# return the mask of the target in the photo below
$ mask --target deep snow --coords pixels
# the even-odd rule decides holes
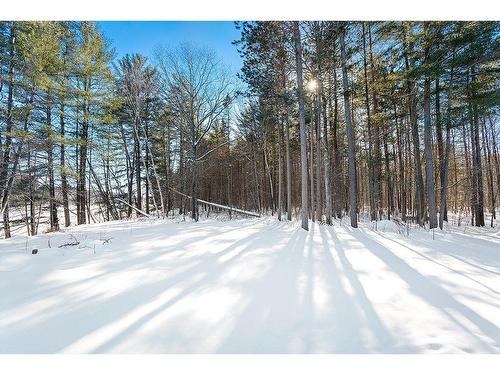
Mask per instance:
[[[337,222],[331,227],[311,223],[310,232],[302,231],[296,223],[285,223],[266,218],[234,221],[207,220],[197,223],[168,220],[122,221],[71,228],[65,233],[46,234],[27,239],[24,235],[0,242],[0,353],[370,353],[500,353],[500,239],[498,231],[450,229],[443,233],[436,231],[434,241],[430,231],[412,229],[408,238],[393,222],[379,222],[375,231],[372,224],[363,224],[359,230]],[[80,245],[59,247],[77,240]],[[40,252],[31,256],[33,247]]]

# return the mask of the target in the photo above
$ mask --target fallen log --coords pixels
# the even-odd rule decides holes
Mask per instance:
[[[150,218],[154,217],[150,215],[141,210],[136,207],[133,206],[129,204],[125,201],[119,198],[114,198],[118,201],[124,204],[133,209],[137,212],[146,217]]]
[[[197,199],[198,202],[201,203],[214,207],[215,207],[223,209],[228,210],[231,212],[239,213],[245,215],[256,217],[260,217],[260,214],[253,212],[243,210],[236,208],[225,206],[220,204],[214,203],[200,199]],[[188,195],[178,191],[172,188],[170,188],[170,190],[185,197],[189,199],[192,199],[192,197]]]

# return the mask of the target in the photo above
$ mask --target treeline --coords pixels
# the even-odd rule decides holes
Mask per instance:
[[[215,194],[219,194],[217,184],[206,172],[218,173],[220,166],[215,164],[201,172],[200,165],[214,153],[228,147],[227,115],[235,95],[230,75],[212,52],[186,45],[170,50],[158,49],[154,62],[139,54],[127,55],[117,61],[110,45],[94,22],[1,22],[0,28],[1,86],[1,161],[0,178],[1,210],[5,238],[11,237],[11,226],[25,227],[29,235],[37,234],[41,223],[47,224],[49,231],[56,231],[65,226],[153,214],[166,215],[175,209],[198,219],[197,199],[201,181],[209,180]],[[211,196],[204,187],[204,196]]]
[[[287,212],[288,219],[294,207],[301,202],[303,227],[307,229],[307,219],[326,221],[349,214],[352,227],[357,227],[358,216],[366,212],[371,220],[396,218],[403,221],[411,220],[434,228],[448,220],[448,212],[458,213],[459,218],[470,217],[472,225],[485,226],[485,208],[491,215],[490,225],[494,224],[500,186],[499,141],[499,22],[245,22],[237,24],[243,34],[236,44],[244,61],[241,77],[248,85],[249,104],[239,126],[253,149],[273,157],[274,172],[269,172],[269,193],[261,192],[265,207]]]
[[[105,126],[94,127],[96,120],[104,125],[112,102],[110,91],[112,78],[107,66],[111,58],[102,36],[93,24],[65,22],[2,22],[0,26],[1,86],[1,145],[2,149],[0,175],[1,210],[5,237],[10,237],[10,215],[13,210],[18,211],[30,234],[37,234],[41,216],[48,213],[51,230],[58,230],[61,224],[57,206],[63,206],[64,225],[70,225],[70,206],[76,204],[77,224],[87,222],[89,183],[87,164],[92,157],[92,144],[110,130]]]
[[[498,106],[499,24],[490,22],[237,22],[242,38],[234,42],[243,59],[243,68],[239,75],[243,88],[212,52],[185,44],[173,49],[158,48],[152,60],[136,54],[118,58],[94,22],[0,22],[0,206],[5,237],[10,237],[12,228],[25,227],[29,235],[36,235],[42,222],[53,232],[65,226],[145,215],[167,215],[174,212],[197,219],[208,201],[226,207],[275,214],[289,220],[301,213],[304,228],[310,219],[329,223],[348,214],[354,227],[365,211],[369,219],[397,218],[435,227],[448,219],[448,212],[471,218],[473,225],[485,226],[485,211],[490,213],[493,226],[500,185]]]

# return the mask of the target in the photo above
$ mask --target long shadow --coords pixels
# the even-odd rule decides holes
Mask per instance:
[[[457,300],[442,287],[421,274],[383,245],[369,237],[368,235],[361,231],[351,231],[351,235],[356,239],[394,271],[403,280],[409,285],[411,291],[429,304],[440,310],[444,314],[451,320],[468,332],[476,340],[481,343],[484,349],[489,352],[494,352],[489,344],[484,343],[483,341],[451,315],[447,309],[452,309],[457,312],[477,327],[482,333],[493,341],[496,348],[500,348],[500,330],[496,325],[480,315],[470,308]]]
[[[291,351],[304,351],[304,340],[306,328],[304,323],[298,288],[299,267],[308,267],[301,262],[305,259],[303,254],[307,233],[300,229],[296,229],[285,245],[283,245],[274,252],[272,265],[266,273],[258,280],[252,280],[239,286],[249,299],[243,310],[235,320],[231,330],[217,348],[216,353],[287,353]]]
[[[273,229],[271,228],[266,231],[257,232],[239,240],[220,252],[214,254],[206,255],[204,260],[200,266],[200,270],[205,275],[189,285],[167,301],[140,318],[117,335],[98,346],[91,352],[96,353],[108,351],[125,340],[142,326],[187,296],[203,288],[208,288],[215,283],[225,270],[242,256],[246,253],[256,249],[255,245],[260,241],[267,240],[267,232]],[[234,251],[236,249],[236,254],[232,255],[229,259],[223,262],[218,262],[222,257]],[[245,245],[240,249],[241,245]]]
[[[494,274],[500,276],[500,272],[499,272],[482,267],[463,258],[453,254],[447,253],[445,254],[455,259],[471,266],[478,269],[481,272],[486,272]]]
[[[441,263],[426,255],[400,242],[396,240],[390,238],[380,233],[376,233],[380,236],[386,239],[390,240],[403,247],[418,255],[427,260],[451,271],[483,287],[491,292],[500,296],[500,292],[495,290],[483,283],[462,272],[460,272],[446,265]]]
[[[372,332],[377,340],[377,345],[376,350],[379,352],[410,352],[414,353],[419,352],[417,348],[411,345],[407,345],[403,347],[398,348],[394,338],[390,332],[384,324],[375,310],[372,303],[369,299],[355,269],[349,261],[345,252],[344,246],[336,234],[334,228],[322,231],[322,236],[325,236],[325,231],[334,242],[334,248],[338,256],[346,276],[356,294],[355,300],[360,307]]]
[[[340,275],[345,274],[349,281],[349,271],[342,267],[338,267],[336,262],[331,253],[342,251],[340,242],[334,240],[333,248],[326,234],[327,230],[321,225],[320,232],[323,247],[320,259],[329,292],[329,297],[332,301],[333,305],[333,309],[332,314],[336,315],[334,322],[336,326],[333,332],[336,335],[335,340],[337,347],[333,349],[335,353],[367,353],[368,349],[363,341],[360,333],[360,329],[362,325],[361,312],[359,307],[359,303],[355,303],[355,298],[346,292],[341,282]]]
[[[216,235],[225,234],[236,231],[240,231],[243,227],[232,223],[226,224],[220,227],[211,227],[209,229],[201,222],[193,223],[173,224],[163,225],[167,232],[163,232],[163,236],[171,234],[181,235],[181,236],[192,233],[207,232],[207,235]],[[154,226],[143,226],[133,227],[132,231],[135,238],[147,238],[153,234],[158,234],[158,229],[155,224]],[[252,223],[246,227],[258,226],[261,223]],[[138,230],[144,231],[142,233],[137,234]],[[130,230],[127,228],[122,229],[125,231]]]
[[[342,353],[367,352],[360,334],[360,312],[344,289],[339,276],[341,272],[337,267],[331,255],[326,237],[322,235],[322,246],[314,242],[314,232],[318,230],[316,225],[312,225],[308,233],[299,229],[295,231],[284,248],[279,250],[273,266],[259,282],[249,284],[247,290],[252,299],[238,317],[231,332],[217,349],[217,353],[288,353],[292,352],[307,353],[315,352]],[[322,305],[320,310],[316,309],[314,300],[315,288],[324,287],[327,292],[327,302]],[[315,278],[320,279],[321,285],[315,286]]]
[[[35,297],[38,300],[55,295],[66,289],[80,284],[107,278],[115,272],[127,270],[142,269],[156,260],[171,252],[177,251],[184,246],[200,239],[206,238],[206,235],[201,235],[175,244],[175,248],[168,250],[151,251],[144,255],[135,255],[130,251],[118,258],[114,253],[111,262],[106,262],[106,257],[104,260],[103,271],[88,277],[76,281],[59,284],[53,287],[45,288],[42,279],[47,273],[47,269],[43,267],[36,268],[38,277],[34,277],[32,270],[29,270],[30,276],[26,282],[30,282],[31,286],[22,288],[31,292],[21,296],[13,295],[5,293],[5,295],[10,295],[12,299],[9,301],[9,305],[16,305],[18,300],[20,303],[28,301]],[[97,260],[99,258],[89,258],[79,261],[79,266],[74,268],[81,268]],[[51,271],[62,271],[66,269],[56,268],[66,264],[53,262],[54,269]],[[71,257],[67,260],[71,263]],[[100,258],[101,262],[104,259]]]
[[[500,275],[500,272],[485,268],[476,263],[477,262],[499,269],[500,265],[500,253],[496,250],[499,246],[496,242],[465,235],[457,232],[452,232],[453,236],[459,237],[459,240],[455,239],[453,240],[442,238],[438,241],[432,240],[426,240],[419,238],[413,240],[422,243],[426,246],[434,249],[442,243],[448,244],[453,243],[453,247],[447,247],[440,251],[439,254],[444,254],[476,268],[482,271]],[[479,242],[479,247],[471,246],[470,242]],[[464,242],[460,241],[460,237],[464,239]],[[469,259],[475,261],[471,262]]]
[[[451,245],[443,250],[443,252],[450,256],[459,255],[473,261],[499,269],[500,267],[500,252],[497,250],[500,246],[497,238],[497,241],[480,238],[473,236],[465,235],[459,232],[452,231],[453,239],[446,238],[442,238],[438,241],[419,239],[417,241],[425,243],[429,247],[434,247],[441,242]]]
[[[67,301],[72,301],[70,305],[64,306],[59,302],[45,311],[38,312],[40,316],[27,319],[27,324],[17,323],[10,332],[10,337],[4,331],[1,336],[5,343],[0,341],[1,352],[21,352],[16,349],[16,343],[22,343],[22,352],[43,353],[57,352],[64,349],[69,345],[97,329],[104,327],[127,315],[130,311],[149,302],[153,301],[160,294],[170,287],[183,283],[204,270],[205,258],[201,256],[199,261],[184,271],[169,277],[153,282],[146,282],[110,297],[101,298],[98,294],[91,298],[80,298],[78,293],[65,295]],[[71,326],[69,330],[61,329],[61,324]],[[31,321],[38,319],[35,325],[31,327]],[[50,340],[43,339],[51,336]]]
[[[4,351],[15,352],[58,352],[94,331],[114,322],[129,313],[132,309],[152,301],[160,294],[170,287],[205,273],[208,265],[213,264],[217,258],[229,252],[240,244],[248,242],[251,235],[241,239],[232,246],[219,253],[200,256],[200,259],[187,269],[168,278],[163,278],[155,282],[147,283],[137,286],[126,292],[102,299],[97,296],[92,299],[85,299],[73,304],[68,309],[58,303],[50,309],[56,313],[50,316],[44,316],[35,326],[23,330],[23,325],[19,324],[9,332],[9,336],[4,332],[1,336],[0,347],[5,347]],[[61,322],[74,323],[71,330],[60,329]],[[68,300],[74,300],[78,298],[78,294],[66,296]],[[43,341],[43,337],[50,333],[54,339]],[[88,316],[84,323],[80,322],[82,316]],[[47,311],[39,313],[48,315]]]
[[[114,253],[119,252],[118,248],[108,253],[99,253],[97,258],[93,257],[82,259],[78,262],[78,268],[83,267],[99,259],[101,263],[104,259],[103,271],[97,274],[76,281],[59,284],[53,287],[45,288],[42,278],[47,274],[47,269],[43,267],[37,267],[32,270],[28,270],[31,276],[25,280],[33,284],[23,289],[30,291],[29,294],[20,296],[4,293],[14,299],[9,300],[8,306],[16,305],[28,301],[32,302],[33,297],[38,300],[55,295],[63,290],[80,284],[107,278],[113,272],[126,270],[143,269],[152,264],[158,259],[169,253],[182,249],[187,245],[207,237],[207,234],[202,234],[173,244],[166,243],[165,247],[149,251],[147,254],[139,255],[135,255],[133,250],[129,250],[125,252],[119,257]],[[214,237],[241,229],[242,226],[227,230],[221,229],[211,230],[210,237]],[[54,270],[65,270],[58,267],[60,267],[72,262],[72,257],[70,254],[67,260],[61,263],[57,262],[58,258],[53,260]],[[178,233],[177,229],[168,227],[167,233],[156,237],[164,240],[170,233]],[[182,236],[191,231],[189,228],[182,232]],[[151,233],[144,234],[151,240],[156,239],[151,237]],[[135,233],[133,239],[135,243],[138,237]],[[34,272],[40,277],[34,277],[33,272]],[[165,250],[169,247],[173,249]]]
[[[306,328],[304,335],[304,349],[306,353],[310,353],[312,345],[315,314],[313,295],[315,285],[314,250],[315,250],[314,243],[314,235],[317,224],[313,222],[310,226],[308,236],[307,257],[305,260],[306,285],[305,289],[302,309],[304,313]]]
[[[469,290],[462,288],[457,288],[457,284],[443,279],[439,279],[439,284],[449,288],[457,291],[453,293],[469,300],[473,300],[493,307],[500,308],[500,299],[491,300],[496,297],[489,294],[488,291],[483,291],[481,295],[477,294],[478,290]],[[489,297],[484,299],[484,296]]]

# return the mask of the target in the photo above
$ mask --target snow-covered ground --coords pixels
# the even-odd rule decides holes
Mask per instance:
[[[0,353],[391,353],[500,353],[500,234],[497,230],[449,229],[443,233],[412,229],[408,237],[391,222],[379,222],[375,231],[370,223],[356,230],[338,222],[332,227],[313,224],[309,232],[302,231],[296,224],[264,219],[224,221],[211,219],[196,223],[171,220],[124,221],[75,227],[64,233],[46,234],[27,239],[24,235],[0,241]],[[36,247],[38,254],[30,254]]]

